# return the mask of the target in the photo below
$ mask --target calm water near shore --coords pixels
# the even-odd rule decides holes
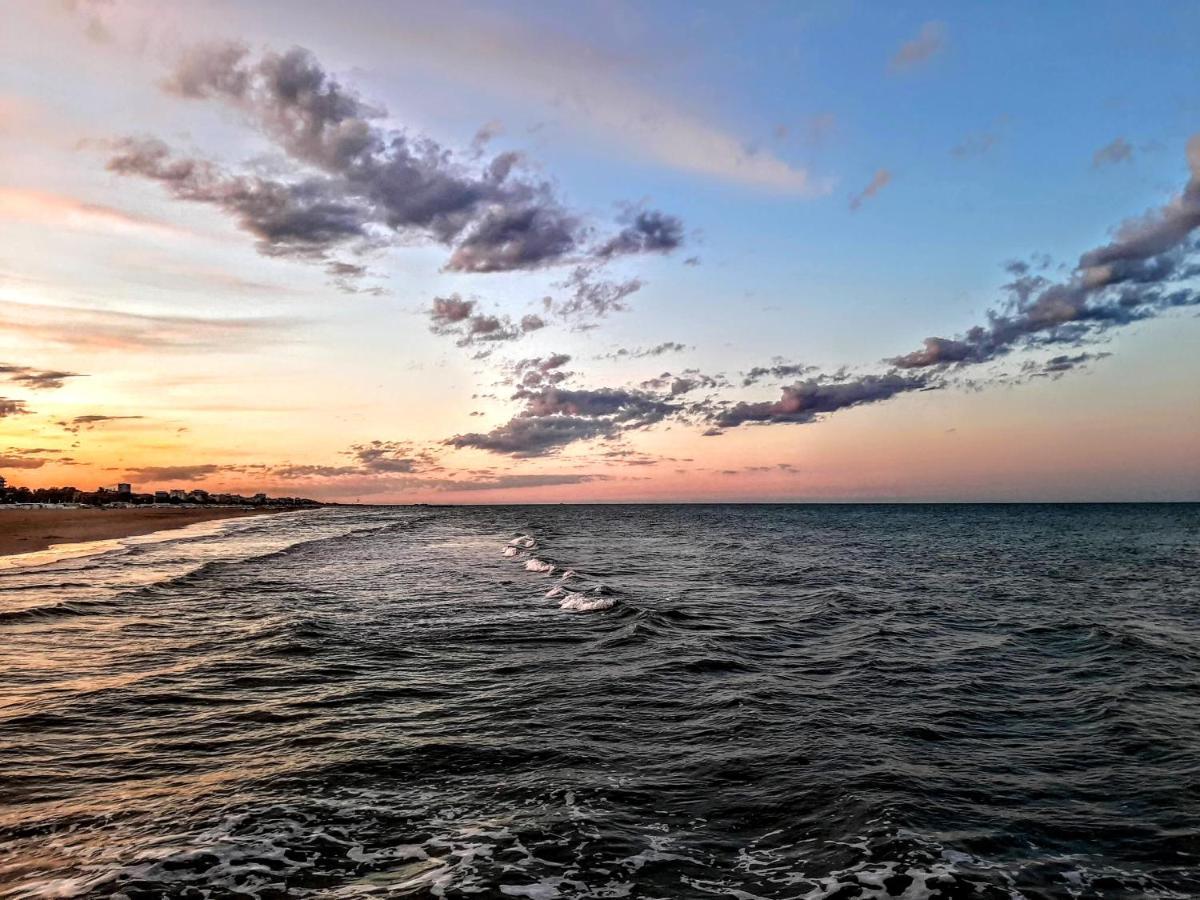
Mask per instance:
[[[341,507],[230,522],[161,539],[136,539],[101,554],[0,571],[0,897],[240,897],[961,898],[1200,897],[1200,506],[745,506]]]

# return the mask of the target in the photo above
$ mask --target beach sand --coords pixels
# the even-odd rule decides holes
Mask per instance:
[[[13,509],[0,506],[0,556],[43,550],[53,545],[115,539],[175,528],[212,520],[267,514],[269,510],[221,508],[201,509],[173,508],[131,508]]]

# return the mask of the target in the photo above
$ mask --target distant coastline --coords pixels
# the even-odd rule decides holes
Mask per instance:
[[[0,557],[44,550],[56,545],[118,539],[178,528],[206,521],[268,514],[279,511],[267,508],[192,507],[56,508],[20,508],[0,506]]]

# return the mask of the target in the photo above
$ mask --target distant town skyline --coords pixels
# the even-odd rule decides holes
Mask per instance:
[[[1200,54],[1200,7],[1193,3],[987,6],[659,3],[342,4],[79,2],[1,4],[0,76],[0,475],[32,487],[131,483],[151,492],[181,487],[368,502],[1059,500],[1200,500]]]

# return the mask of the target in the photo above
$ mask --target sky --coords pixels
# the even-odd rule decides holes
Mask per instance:
[[[188,487],[365,502],[978,501],[1200,500],[1200,5],[1195,4],[727,3],[191,2],[0,2],[0,474],[28,487],[133,483],[136,491]]]

